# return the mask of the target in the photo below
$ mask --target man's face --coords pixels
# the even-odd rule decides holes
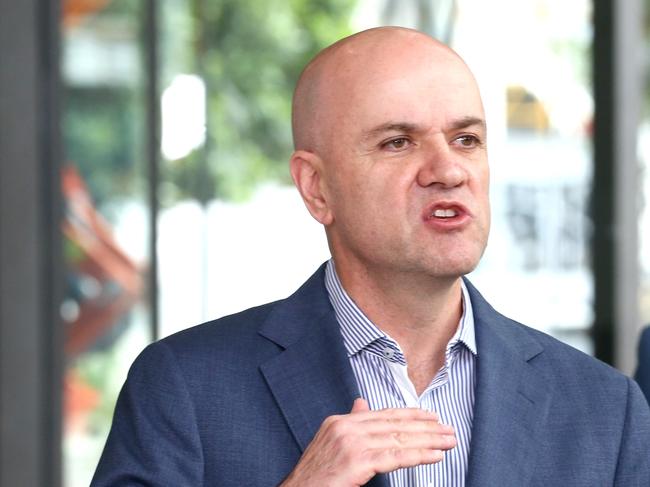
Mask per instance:
[[[331,83],[340,83],[339,88],[329,91],[323,99],[329,106],[324,116],[322,140],[323,182],[332,220],[326,227],[335,261],[370,270],[425,273],[433,277],[457,277],[471,271],[478,263],[486,244],[490,222],[488,191],[489,181],[484,113],[475,81],[463,63],[451,53],[416,45],[373,48],[373,52],[349,65],[342,63],[340,74]]]

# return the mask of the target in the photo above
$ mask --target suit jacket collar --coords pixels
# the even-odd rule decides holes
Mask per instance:
[[[528,485],[533,471],[535,450],[545,419],[549,412],[550,397],[546,380],[530,363],[544,350],[530,332],[497,313],[466,279],[473,308],[478,352],[476,398],[467,485]],[[260,369],[300,448],[304,451],[325,418],[333,414],[346,414],[360,393],[345,350],[339,328],[324,285],[324,264],[297,292],[276,306],[258,332],[281,347],[281,352],[261,365]],[[387,478],[380,474],[368,484],[375,487],[388,486]]]

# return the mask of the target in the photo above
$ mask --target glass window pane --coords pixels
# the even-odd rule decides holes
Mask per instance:
[[[167,24],[194,27],[180,29],[187,48],[171,50],[176,56],[164,56],[163,133],[163,208],[159,221],[161,328],[163,335],[195,323],[289,294],[328,254],[322,230],[310,218],[288,180],[287,160],[290,154],[289,109],[290,91],[301,67],[318,48],[347,33],[378,25],[400,25],[422,29],[452,45],[469,63],[481,85],[488,115],[492,174],[493,230],[488,250],[478,270],[471,277],[489,300],[505,314],[551,333],[589,352],[593,348],[587,332],[592,320],[592,277],[588,260],[586,199],[590,181],[593,102],[590,84],[591,2],[494,0],[419,1],[361,0],[354,2],[305,2],[300,6],[286,2],[212,2],[177,23],[168,15]],[[168,141],[164,126],[173,126],[173,93],[182,99],[175,104],[205,113],[205,133],[198,123],[177,157],[165,149],[184,145]]]
[[[144,80],[141,39],[142,2],[122,1],[107,2],[65,1],[62,30],[62,74],[64,86],[63,131],[67,161],[62,173],[62,189],[66,216],[62,225],[67,274],[67,293],[60,309],[66,326],[65,341],[64,479],[67,487],[88,486],[109,429],[116,397],[134,357],[151,338],[146,284],[149,220],[147,207],[145,169]]]
[[[589,264],[587,201],[592,169],[591,132],[593,116],[593,97],[591,89],[591,2],[586,0],[567,3],[555,0],[524,2],[505,0],[487,3],[474,0],[457,1],[458,20],[452,44],[465,58],[474,70],[482,89],[489,123],[492,184],[493,227],[487,252],[472,278],[495,307],[514,319],[552,334],[587,352],[592,352],[593,346],[588,333],[592,323],[593,278]],[[507,21],[503,22],[503,12],[508,12]]]
[[[638,135],[639,146],[638,146],[642,177],[641,196],[642,205],[639,223],[640,275],[641,284],[640,299],[640,316],[643,324],[650,325],[650,64],[646,64],[646,71],[644,91],[644,102]],[[645,53],[650,52],[650,0],[644,0],[645,12],[644,34],[645,38]]]
[[[351,0],[288,2],[283,0],[194,2],[179,0],[163,2],[161,73],[162,152],[160,193],[162,206],[158,222],[160,328],[162,336],[194,324],[267,301],[284,297],[293,291],[329,254],[322,229],[311,219],[290,181],[287,161],[292,149],[290,126],[290,104],[294,84],[303,66],[318,50],[351,31],[350,20],[355,2]]]

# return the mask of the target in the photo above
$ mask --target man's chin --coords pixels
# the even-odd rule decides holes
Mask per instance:
[[[467,256],[464,258],[460,258],[450,259],[443,262],[439,262],[430,267],[430,274],[434,277],[440,279],[457,279],[470,273],[477,268],[480,259],[480,255],[478,256]]]

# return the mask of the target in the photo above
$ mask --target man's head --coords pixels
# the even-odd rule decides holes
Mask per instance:
[[[296,88],[293,105],[293,126],[295,151],[291,159],[291,173],[312,216],[326,227],[329,244],[337,265],[350,267],[356,270],[420,273],[442,278],[455,278],[472,270],[482,255],[489,230],[488,174],[485,119],[481,99],[473,76],[463,61],[451,49],[426,35],[409,29],[386,27],[365,31],[341,40],[323,51],[305,68]]]

